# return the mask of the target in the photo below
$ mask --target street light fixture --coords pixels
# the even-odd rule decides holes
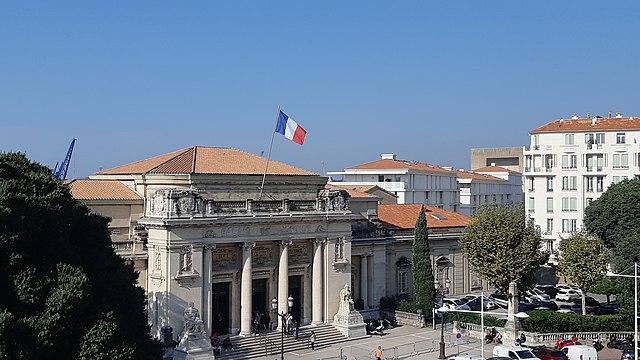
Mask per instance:
[[[280,350],[281,356],[281,360],[284,360],[284,335],[286,327],[285,319],[286,315],[285,312],[281,314],[277,312],[278,304],[278,300],[274,297],[271,302],[271,308],[275,311],[277,316],[281,319],[281,352]],[[293,305],[294,297],[289,296],[287,300],[287,306],[288,304],[289,313]]]
[[[445,318],[445,312],[441,312],[441,334],[439,346],[439,355],[438,359],[446,359],[445,348],[444,334]],[[443,300],[445,295],[449,293],[449,289],[451,285],[451,281],[447,278],[445,281],[444,287],[435,279],[434,286],[436,291],[440,293],[440,296]]]

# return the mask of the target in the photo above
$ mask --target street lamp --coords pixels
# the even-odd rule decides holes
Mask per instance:
[[[286,327],[286,323],[285,320],[286,314],[284,313],[281,314],[277,312],[278,304],[278,300],[274,297],[271,302],[272,310],[273,310],[277,313],[276,314],[281,320],[282,325],[281,330],[281,360],[284,360],[284,335]],[[287,300],[287,306],[288,304],[289,313],[293,305],[294,298],[290,295]]]
[[[606,274],[608,276],[613,277],[634,278],[634,359],[638,359],[638,264],[637,262],[633,264],[634,270],[634,275],[629,275],[613,273],[611,270],[608,270]]]
[[[442,305],[437,311],[443,314],[449,312],[455,312],[466,313],[479,314],[481,319],[481,337],[485,334],[484,333],[484,315],[499,316],[509,316],[510,314],[491,312],[484,312],[484,293],[481,293],[481,300],[480,311],[464,310],[450,309],[449,307]],[[523,312],[519,312],[513,315],[519,319],[524,319],[529,317],[529,315]],[[481,354],[481,359],[484,359],[484,346],[485,342],[483,338],[481,338]]]
[[[441,336],[439,346],[440,353],[438,359],[446,359],[445,348],[444,334],[445,318],[445,312],[440,312],[441,316]],[[448,277],[445,281],[444,288],[436,279],[434,285],[435,289],[439,294],[442,300],[447,293],[448,295],[451,283]]]

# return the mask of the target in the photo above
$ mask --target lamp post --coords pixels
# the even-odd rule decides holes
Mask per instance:
[[[634,359],[638,359],[638,264],[637,262],[633,264],[634,270],[634,275],[629,275],[614,273],[611,271],[607,271],[606,275],[612,277],[634,278]]]
[[[437,311],[441,313],[454,312],[466,313],[479,314],[481,318],[481,359],[484,359],[484,346],[485,342],[483,337],[484,333],[484,315],[497,316],[509,316],[509,313],[484,312],[484,293],[481,293],[481,311],[463,310],[451,309],[445,306],[440,307]],[[530,316],[523,312],[519,312],[513,315],[520,319],[528,318]]]
[[[287,314],[283,313],[281,314],[277,312],[278,304],[278,300],[274,297],[271,302],[272,309],[281,320],[282,324],[281,331],[281,350],[280,352],[281,356],[281,360],[284,360],[284,336],[286,325],[285,319]],[[289,311],[293,306],[293,302],[294,300],[292,296],[288,296],[287,303]]]
[[[440,308],[438,311],[441,315],[441,334],[439,346],[439,355],[438,359],[446,359],[445,348],[444,334],[445,318],[445,312],[439,312]],[[449,293],[449,290],[451,283],[448,277],[445,281],[444,288],[436,279],[434,284],[435,290],[438,292],[441,299],[444,299],[444,296]]]

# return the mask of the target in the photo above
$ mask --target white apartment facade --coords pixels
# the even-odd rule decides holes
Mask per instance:
[[[408,204],[415,203],[431,205],[450,211],[459,211],[460,201],[458,184],[456,178],[456,172],[450,170],[420,162],[401,160],[396,159],[395,154],[382,154],[379,160],[353,166],[342,171],[328,172],[329,176],[342,176],[342,181],[333,183],[339,185],[376,185],[396,195],[398,204]]]
[[[530,132],[530,146],[524,147],[525,165],[524,173],[525,208],[529,216],[541,230],[546,248],[551,252],[557,251],[559,241],[582,229],[585,208],[611,185],[626,179],[632,179],[640,175],[638,156],[640,152],[640,117],[624,117],[619,113],[614,117],[580,118],[574,115],[571,119],[559,119],[539,127]]]
[[[457,179],[460,190],[460,212],[466,215],[473,215],[480,206],[491,203],[498,204],[510,204],[521,203],[523,198],[521,174],[493,165],[472,171],[468,171],[461,169],[457,171]]]

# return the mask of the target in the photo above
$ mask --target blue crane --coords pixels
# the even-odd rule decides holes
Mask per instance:
[[[56,165],[54,169],[54,177],[58,179],[65,180],[66,178],[68,169],[72,155],[75,143],[77,139],[73,138],[70,145],[66,155],[65,158],[59,167],[57,162]]]

